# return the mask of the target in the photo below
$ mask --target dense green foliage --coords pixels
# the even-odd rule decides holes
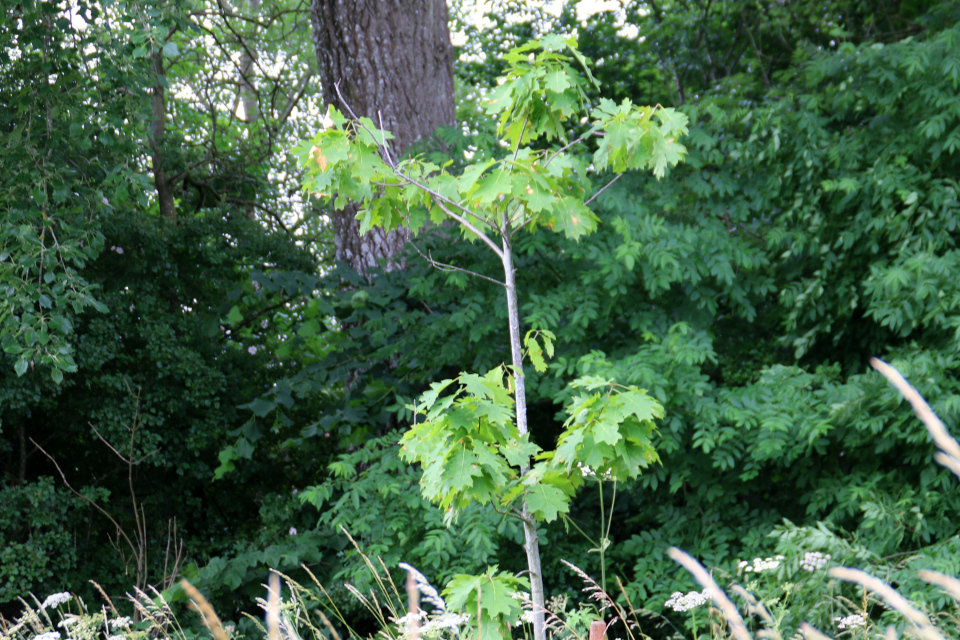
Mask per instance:
[[[673,544],[733,576],[739,560],[780,553],[789,559],[765,588],[806,579],[798,564],[805,551],[829,552],[836,562],[868,567],[936,607],[937,595],[907,575],[922,565],[958,575],[955,479],[932,462],[933,447],[905,405],[865,363],[874,354],[896,363],[951,428],[960,416],[958,255],[960,111],[960,17],[954,3],[821,1],[788,9],[780,3],[657,3],[579,21],[571,4],[558,18],[540,12],[529,22],[471,31],[461,64],[461,118],[478,137],[443,131],[446,148],[500,161],[483,108],[509,48],[546,32],[576,29],[600,88],[585,93],[681,108],[691,120],[685,161],[660,181],[630,172],[590,203],[597,231],[576,241],[555,233],[523,236],[515,246],[523,330],[550,331],[557,339],[546,373],[527,372],[532,442],[555,449],[578,376],[595,376],[648,390],[665,409],[651,441],[661,461],[634,481],[617,483],[609,541],[602,541],[598,491],[580,489],[565,518],[540,528],[548,590],[574,594],[581,581],[558,561],[621,577],[632,600],[658,612],[672,592],[692,585],[664,552]],[[168,521],[176,517],[188,570],[228,619],[248,605],[270,564],[289,571],[305,560],[328,585],[348,579],[363,587],[362,560],[335,529],[341,525],[390,568],[408,561],[441,586],[458,574],[523,570],[519,527],[486,507],[473,504],[452,527],[418,492],[419,471],[399,461],[397,441],[413,418],[406,406],[434,382],[502,365],[509,351],[501,289],[492,283],[433,268],[411,246],[405,270],[379,274],[368,282],[329,263],[323,218],[309,205],[302,221],[247,211],[250,199],[272,211],[292,205],[285,191],[297,178],[290,159],[251,152],[278,145],[265,121],[247,125],[223,116],[217,139],[222,161],[204,164],[206,128],[209,112],[172,96],[167,133],[171,174],[192,167],[175,224],[160,217],[146,159],[151,70],[132,35],[111,40],[92,14],[87,31],[45,28],[39,13],[23,13],[21,28],[1,31],[3,205],[0,211],[0,340],[5,352],[0,380],[0,451],[3,468],[0,574],[5,602],[26,590],[79,589],[91,577],[116,594],[132,585],[108,520],[65,490],[57,471],[28,438],[56,457],[70,482],[133,530],[127,467],[96,435],[125,454],[136,419],[136,497],[150,520],[151,581],[161,582]],[[114,8],[168,56],[199,49],[200,33],[228,34],[230,30],[172,10],[147,20],[123,3]],[[496,277],[501,265],[484,245],[452,242],[440,227],[413,242],[434,260]],[[208,77],[206,58],[169,66],[170,79]],[[64,15],[62,6],[5,4],[5,10]],[[263,31],[264,51],[289,57],[276,32]],[[285,144],[317,128],[315,122],[283,128]],[[10,505],[35,504],[28,519]]]

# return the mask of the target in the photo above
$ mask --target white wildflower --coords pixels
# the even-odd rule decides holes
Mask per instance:
[[[56,625],[60,628],[65,628],[72,625],[78,621],[80,617],[73,615],[69,615],[61,621]]]
[[[849,629],[865,626],[867,623],[866,618],[861,614],[854,614],[844,617],[837,617],[834,619],[839,629],[851,628]]]
[[[781,555],[774,556],[763,559],[759,558],[754,558],[752,562],[742,561],[738,562],[738,572],[741,571],[744,573],[759,573],[775,569],[779,567],[781,562],[785,557]]]
[[[394,619],[394,621],[399,628],[403,631],[404,635],[406,635],[411,631],[414,621],[416,621],[418,629],[422,626],[418,623],[426,618],[426,612],[421,609],[414,613],[410,612],[398,619]]]
[[[108,636],[107,640],[125,640],[124,636],[122,635],[112,635]]]
[[[53,631],[49,632],[35,636],[33,640],[58,640],[61,636],[60,632]]]
[[[297,534],[297,530],[295,527],[291,527],[289,530],[289,535],[292,536],[296,536]]]
[[[53,594],[47,597],[41,605],[41,609],[45,609],[49,607],[56,608],[61,604],[68,602],[73,598],[72,593],[67,592]]]
[[[129,627],[132,623],[131,618],[127,617],[119,617],[109,621],[109,625],[111,629],[125,628]]]
[[[250,355],[255,355],[257,352],[257,347],[255,346],[249,346],[247,350]]]
[[[596,472],[590,467],[578,461],[577,465],[583,477],[588,478],[592,477],[596,477]],[[602,475],[602,480],[612,480],[613,478],[609,469]]]
[[[419,629],[422,635],[428,635],[434,631],[441,631],[447,629],[455,630],[470,620],[470,614],[461,614],[443,613],[442,615],[431,619]]]
[[[801,568],[806,571],[811,572],[821,569],[828,564],[831,559],[831,555],[818,552],[806,552],[800,564]]]
[[[664,606],[669,607],[678,612],[688,611],[706,603],[708,599],[707,589],[702,592],[691,591],[685,595],[681,592],[674,592],[666,602]]]

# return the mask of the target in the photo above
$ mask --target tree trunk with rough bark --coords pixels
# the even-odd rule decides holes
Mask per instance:
[[[337,83],[346,103],[356,115],[369,117],[380,127],[394,133],[393,150],[398,153],[416,141],[433,134],[439,126],[455,124],[453,57],[445,0],[312,0],[311,11],[314,43],[318,60],[324,101],[346,113],[335,87]],[[410,234],[405,228],[386,232],[378,227],[361,237],[354,206],[333,213],[336,259],[348,263],[365,277],[370,268],[384,261],[386,269],[402,267],[393,257],[403,248]]]
[[[175,205],[173,187],[164,165],[163,140],[165,133],[166,111],[165,88],[164,80],[165,70],[162,51],[158,49],[152,54],[151,63],[153,74],[151,92],[151,120],[148,132],[148,140],[152,155],[152,167],[160,212],[163,217],[170,220],[176,220],[177,215]]]

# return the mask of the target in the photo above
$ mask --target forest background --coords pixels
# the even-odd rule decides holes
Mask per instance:
[[[423,257],[489,275],[499,267],[480,246],[449,241],[442,231],[386,240],[387,270],[345,254],[350,222],[300,193],[301,174],[287,150],[317,131],[331,93],[332,53],[347,44],[317,38],[324,2],[170,2],[34,3],[5,1],[0,60],[0,466],[0,613],[12,614],[24,593],[92,592],[91,578],[113,595],[186,576],[209,595],[223,618],[251,609],[269,567],[297,576],[303,562],[351,606],[342,583],[370,580],[338,525],[390,568],[407,561],[440,585],[456,573],[524,569],[520,529],[487,506],[470,506],[452,526],[418,491],[419,470],[398,460],[396,440],[410,423],[409,403],[436,380],[500,365],[509,351],[499,287],[459,272],[440,272]],[[817,550],[904,586],[918,560],[951,575],[960,574],[956,489],[909,410],[866,363],[872,355],[894,362],[951,428],[960,414],[960,253],[956,248],[960,133],[960,9],[955,2],[818,0],[806,3],[669,0],[616,4],[589,16],[572,3],[546,10],[508,2],[490,4],[478,25],[475,7],[450,3],[450,26],[457,35],[452,80],[413,98],[439,104],[438,129],[409,135],[412,152],[502,155],[481,106],[510,48],[547,33],[575,33],[605,98],[676,107],[691,117],[685,162],[660,179],[628,173],[590,203],[601,223],[596,234],[574,241],[555,234],[530,235],[517,247],[523,328],[555,333],[557,350],[545,374],[527,376],[533,440],[551,449],[560,431],[569,378],[591,374],[648,389],[666,408],[653,442],[661,462],[632,482],[583,489],[566,515],[540,528],[545,580],[552,594],[574,593],[581,585],[559,560],[622,579],[630,597],[654,609],[692,582],[664,553],[672,544],[733,575],[740,559]],[[409,20],[392,25],[397,47],[424,26]],[[396,49],[380,57],[405,87],[403,58]],[[615,527],[603,527],[601,501]]]

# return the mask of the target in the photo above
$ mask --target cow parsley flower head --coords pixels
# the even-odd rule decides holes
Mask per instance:
[[[691,591],[685,595],[681,592],[674,592],[666,602],[664,606],[669,607],[678,612],[688,611],[708,602],[708,592],[705,590],[701,592]]]
[[[828,564],[831,559],[831,555],[818,552],[806,552],[800,564],[801,568],[806,571],[811,572],[821,569]]]
[[[68,592],[64,592],[60,593],[56,593],[49,596],[45,599],[41,605],[41,609],[52,608],[56,608],[61,604],[63,604],[69,601],[73,598],[72,594]]]
[[[850,629],[865,626],[867,623],[866,618],[861,614],[853,614],[845,617],[837,617],[834,619],[839,629],[844,629],[848,628]]]
[[[109,621],[110,628],[115,630],[119,628],[125,628],[129,627],[132,623],[131,618],[127,617],[119,617]]]
[[[35,636],[33,640],[59,640],[61,636],[60,632],[52,631]]]
[[[741,571],[744,573],[759,573],[775,569],[779,567],[781,562],[785,557],[781,555],[774,556],[763,559],[759,558],[754,558],[752,562],[742,561],[738,562],[738,572]]]

